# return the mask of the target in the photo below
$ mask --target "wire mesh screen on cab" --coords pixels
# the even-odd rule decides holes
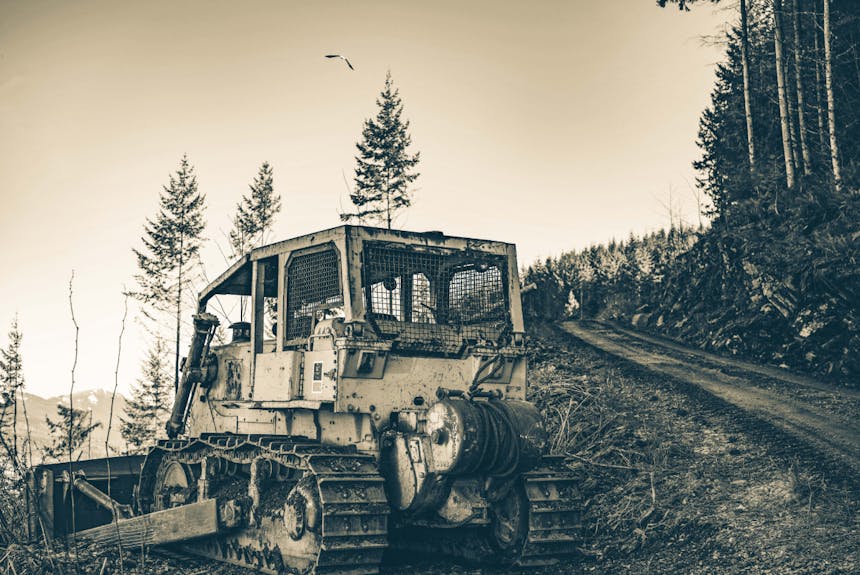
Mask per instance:
[[[310,337],[313,315],[317,310],[341,308],[344,303],[339,271],[337,253],[331,249],[294,257],[287,267],[287,321],[286,340],[291,340]]]
[[[425,351],[455,352],[466,343],[481,340],[497,341],[510,326],[505,257],[475,252],[425,252],[413,248],[367,243],[364,249],[363,268],[363,292],[367,318],[386,338],[397,339],[399,347]]]

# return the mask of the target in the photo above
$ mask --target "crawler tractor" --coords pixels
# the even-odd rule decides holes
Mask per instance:
[[[353,226],[343,226],[254,249],[235,263],[200,293],[193,335],[164,439],[143,455],[38,466],[31,475],[36,507],[31,514],[31,533],[77,545],[127,547],[173,543],[192,553],[270,573],[376,573],[386,548],[433,552],[514,565],[542,565],[574,550],[580,537],[576,481],[559,458],[545,455],[546,433],[540,414],[526,399],[527,375],[515,246],[499,242]],[[230,310],[229,299],[247,304],[248,322],[233,322],[230,343],[213,312]]]

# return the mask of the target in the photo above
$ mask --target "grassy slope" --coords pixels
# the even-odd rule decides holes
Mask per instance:
[[[571,464],[582,473],[586,501],[584,559],[563,569],[569,572],[646,573],[855,573],[859,570],[857,496],[817,470],[815,459],[800,460],[781,449],[781,437],[769,437],[737,420],[731,412],[705,404],[685,393],[682,384],[663,381],[573,342],[560,332],[546,328],[532,338],[531,382],[535,397],[556,433],[556,448],[573,456]]]

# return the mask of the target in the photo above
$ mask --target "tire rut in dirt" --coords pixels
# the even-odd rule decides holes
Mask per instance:
[[[835,454],[826,444],[809,437],[801,437],[781,428],[776,424],[716,396],[695,384],[670,376],[660,376],[654,371],[633,361],[604,350],[600,346],[580,339],[559,327],[554,327],[554,331],[560,339],[568,345],[586,346],[596,352],[608,362],[616,362],[624,366],[624,370],[635,377],[649,382],[669,392],[681,393],[694,401],[701,410],[696,415],[718,421],[730,431],[748,435],[767,448],[769,454],[789,466],[796,461],[827,475],[833,484],[855,495],[860,494],[860,458],[853,458],[850,463],[846,463],[844,453]]]

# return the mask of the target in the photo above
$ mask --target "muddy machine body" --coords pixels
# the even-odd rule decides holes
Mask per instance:
[[[104,544],[181,542],[188,551],[267,572],[376,573],[386,547],[434,551],[511,564],[543,564],[573,550],[578,540],[577,485],[560,460],[545,455],[545,431],[539,413],[526,399],[527,381],[523,328],[515,247],[507,243],[364,227],[344,226],[258,248],[245,255],[200,293],[191,346],[184,365],[165,439],[142,460],[129,460],[126,473],[105,478],[103,470],[77,473],[55,465],[34,469],[34,488],[40,497],[33,521],[54,537],[64,536],[77,522],[80,537]],[[220,321],[212,312],[231,296],[247,301],[249,321],[232,323],[232,342],[216,344]],[[89,500],[99,517],[70,517],[69,497]],[[85,492],[87,485],[102,493],[112,481],[117,495],[97,502]]]

